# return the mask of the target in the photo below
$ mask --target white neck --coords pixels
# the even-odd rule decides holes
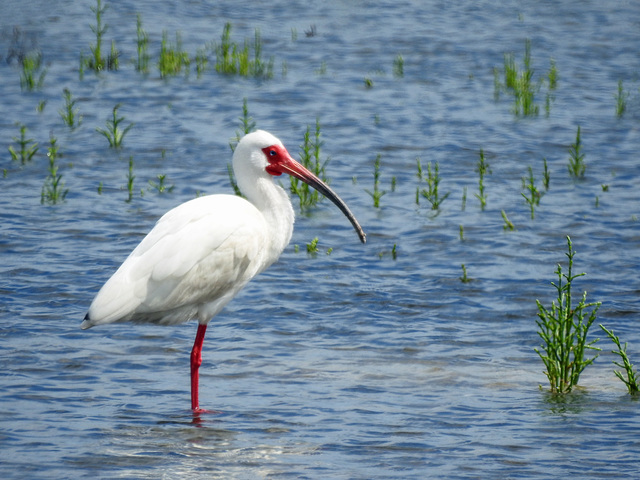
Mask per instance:
[[[269,252],[268,256],[269,260],[265,268],[276,260],[288,244],[292,235],[295,216],[291,202],[285,190],[273,182],[272,178],[266,178],[262,177],[252,184],[253,188],[243,190],[242,185],[238,185],[247,198],[263,215],[269,230],[269,237],[270,241],[268,246]]]

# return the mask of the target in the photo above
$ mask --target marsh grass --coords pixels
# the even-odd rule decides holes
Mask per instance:
[[[552,92],[557,88],[558,73],[555,61],[550,59],[550,69],[546,78],[540,78],[534,81],[534,71],[532,67],[531,50],[531,40],[526,38],[522,71],[518,66],[514,53],[505,53],[503,67],[504,77],[504,84],[500,80],[500,72],[499,68],[494,68],[494,99],[498,101],[501,91],[512,93],[514,100],[514,113],[519,116],[534,116],[539,114],[539,108],[535,99],[546,79],[548,89],[545,102],[545,112],[549,115],[551,103],[554,99]]]
[[[96,36],[96,43],[90,47],[93,56],[87,60],[86,66],[91,69],[97,71],[103,70],[105,66],[105,60],[102,53],[102,41],[104,35],[108,29],[107,25],[103,24],[102,19],[102,15],[106,12],[107,6],[102,6],[102,0],[97,0],[97,3],[95,7],[90,7],[96,17],[96,25],[89,26]]]
[[[242,47],[231,39],[231,23],[226,23],[223,29],[220,43],[215,46],[216,60],[215,70],[219,73],[231,75],[238,75],[247,77],[262,78],[268,79],[273,77],[273,65],[274,61],[272,56],[266,63],[262,58],[262,42],[259,30],[255,29],[253,45],[253,55],[251,55],[251,48],[250,43],[246,38]]]
[[[119,66],[119,58],[120,54],[116,47],[115,40],[112,39],[110,52],[107,58],[107,70],[118,70]]]
[[[149,67],[150,56],[148,52],[148,46],[149,44],[148,35],[142,26],[141,14],[137,14],[136,29],[137,39],[136,43],[137,47],[137,51],[136,70],[143,73],[148,73]]]
[[[543,194],[538,189],[535,184],[535,180],[532,167],[529,166],[528,169],[529,174],[527,178],[523,177],[522,180],[522,188],[528,192],[528,197],[525,193],[521,193],[526,202],[529,206],[530,210],[530,214],[532,221],[535,217],[535,207],[539,206],[541,198]]]
[[[549,309],[545,308],[540,301],[536,300],[538,311],[538,333],[543,341],[540,349],[534,349],[543,361],[546,368],[545,374],[550,382],[551,392],[559,394],[569,393],[578,382],[580,375],[585,368],[593,362],[598,355],[586,359],[585,354],[587,350],[601,350],[594,346],[598,339],[587,342],[588,330],[596,319],[596,315],[601,303],[586,303],[587,292],[585,291],[577,305],[573,305],[572,290],[574,280],[585,273],[573,274],[573,262],[576,253],[573,249],[571,239],[567,235],[568,254],[568,271],[565,275],[562,271],[562,266],[558,264],[556,271],[558,278],[557,283],[552,283],[557,293],[557,304],[555,300]],[[588,308],[592,309],[589,314]]]
[[[208,61],[207,50],[204,48],[199,48],[196,53],[195,60],[197,77],[199,78],[206,70],[208,65]]]
[[[314,237],[310,242],[306,244],[307,253],[314,254],[318,253],[319,250],[318,245],[318,241],[319,241],[318,237]]]
[[[480,202],[481,210],[484,211],[487,203],[487,195],[485,191],[484,180],[485,175],[491,174],[490,166],[488,162],[486,162],[484,152],[481,148],[479,154],[479,159],[477,164],[476,171],[479,175],[479,193],[474,195],[477,197]]]
[[[110,51],[105,58],[103,51],[103,44],[104,36],[108,29],[108,25],[103,20],[103,16],[109,6],[103,5],[101,0],[96,0],[96,7],[89,7],[95,15],[96,21],[96,25],[90,25],[91,30],[94,32],[96,39],[94,44],[90,46],[91,56],[87,58],[81,55],[80,66],[81,77],[84,71],[84,68],[88,68],[94,71],[98,72],[105,69],[112,70],[117,70],[119,66],[119,53],[116,48],[115,43],[112,39]]]
[[[321,140],[321,126],[318,118],[316,119],[314,135],[312,139],[310,126],[307,126],[304,136],[303,143],[300,147],[300,162],[323,181],[329,183],[326,177],[325,167],[329,163],[329,159],[321,161],[321,147],[323,142]],[[317,204],[322,198],[318,192],[305,183],[291,176],[290,179],[290,190],[292,194],[298,196],[301,211],[304,211]]]
[[[547,162],[546,158],[543,158],[543,185],[545,189],[545,191],[548,191],[550,186],[550,171],[549,171]]]
[[[128,198],[124,202],[130,203],[133,199],[133,192],[135,176],[133,172],[134,163],[132,155],[129,158],[127,178],[127,184]]]
[[[585,155],[582,151],[581,129],[579,125],[577,129],[575,142],[570,145],[569,151],[570,157],[569,156],[568,170],[571,177],[578,178],[584,178],[586,167],[584,160]]]
[[[19,124],[20,128],[20,137],[13,137],[13,140],[18,144],[19,148],[17,151],[12,145],[8,147],[12,160],[17,161],[19,160],[23,165],[32,160],[32,159],[38,150],[38,143],[26,136],[27,127],[25,125]]]
[[[157,182],[150,180],[148,182],[151,188],[155,190],[160,194],[167,193],[171,193],[174,189],[176,185],[167,185],[166,180],[166,174],[159,174],[156,176]]]
[[[545,97],[545,110],[546,116],[550,116],[551,104],[555,99],[555,95],[553,93],[557,87],[558,77],[558,73],[556,64],[554,59],[552,57],[550,60],[550,68],[547,76],[548,86],[548,90]]]
[[[42,68],[42,54],[39,52],[31,52],[24,55],[20,60],[21,66],[21,74],[20,83],[22,91],[31,91],[39,89],[42,87],[47,70]]]
[[[463,274],[459,279],[460,279],[462,283],[468,283],[472,281],[472,279],[468,277],[467,270],[467,269],[464,263],[461,266]]]
[[[618,349],[611,352],[619,356],[620,356],[623,363],[621,364],[613,360],[614,365],[624,369],[626,375],[626,379],[621,371],[614,371],[614,373],[627,387],[629,394],[634,395],[638,394],[640,391],[640,384],[631,363],[626,353],[627,343],[625,343],[622,347],[619,339],[612,330],[609,330],[600,323],[600,328],[604,331],[616,346]]]
[[[79,110],[75,106],[77,101],[72,98],[72,94],[68,88],[63,89],[63,95],[65,102],[64,108],[58,111],[66,126],[72,129],[79,127],[82,121],[82,117],[78,115]]]
[[[537,115],[539,111],[539,107],[535,104],[535,96],[539,89],[539,84],[534,83],[533,78],[534,71],[531,66],[531,43],[529,39],[525,39],[525,53],[523,59],[523,69],[521,72],[516,63],[514,53],[506,54],[504,59],[505,81],[506,87],[511,90],[514,95],[514,110],[516,115],[525,115],[523,116]]]
[[[104,136],[108,140],[110,148],[114,148],[118,149],[122,147],[122,142],[125,136],[134,124],[130,123],[127,127],[123,128],[120,126],[125,119],[124,117],[118,117],[118,110],[122,104],[118,104],[113,108],[111,120],[107,120],[106,129],[96,128],[96,131]]]
[[[424,197],[431,205],[431,210],[439,210],[441,204],[450,194],[450,192],[440,196],[439,187],[441,180],[439,173],[439,165],[437,161],[432,170],[431,161],[427,165],[427,176],[424,175],[423,169],[419,158],[417,158],[417,175],[420,182],[425,181],[428,188],[421,189],[418,185],[416,195],[416,202],[418,205],[420,196]]]
[[[243,97],[242,115],[239,119],[240,123],[240,128],[235,132],[236,134],[229,143],[232,152],[234,152],[237,145],[241,138],[247,134],[255,130],[256,126],[256,123],[250,115],[249,113],[247,97]]]
[[[190,60],[188,52],[184,51],[182,48],[182,41],[180,33],[176,32],[175,36],[176,40],[175,44],[169,41],[167,31],[163,31],[160,55],[158,65],[159,71],[162,78],[172,75],[176,75],[183,71],[187,73],[189,72]]]
[[[507,216],[505,211],[501,209],[501,215],[503,219],[504,223],[503,228],[506,231],[514,231],[515,227],[513,223],[511,222]]]
[[[62,181],[62,175],[58,173],[59,168],[56,161],[58,156],[58,151],[57,140],[53,137],[51,137],[47,155],[49,160],[48,169],[48,175],[45,180],[41,192],[41,204],[45,204],[54,205],[64,201],[69,189],[64,189],[64,184]]]
[[[388,192],[380,190],[380,166],[381,156],[382,155],[378,154],[374,162],[374,178],[373,191],[366,189],[365,188],[365,192],[371,196],[373,200],[373,205],[376,209],[380,207],[380,199]]]
[[[404,75],[404,60],[402,56],[403,55],[398,54],[395,58],[393,64],[393,75],[397,78],[402,78]]]
[[[624,91],[623,85],[623,81],[620,79],[618,82],[617,92],[615,96],[616,104],[616,116],[620,119],[622,117],[627,108],[627,101],[629,97],[629,93]]]

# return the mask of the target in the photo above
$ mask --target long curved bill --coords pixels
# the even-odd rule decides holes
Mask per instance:
[[[347,206],[337,194],[325,183],[301,164],[288,155],[287,158],[278,162],[276,167],[282,173],[286,173],[304,182],[315,189],[329,199],[339,208],[352,224],[362,243],[366,243],[366,235],[362,228],[353,214]]]

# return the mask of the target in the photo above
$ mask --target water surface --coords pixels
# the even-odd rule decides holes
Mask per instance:
[[[3,478],[545,478],[570,475],[598,479],[637,475],[639,407],[613,373],[612,345],[595,326],[591,334],[605,351],[583,374],[577,392],[560,400],[550,395],[536,347],[536,299],[551,304],[557,262],[566,266],[566,234],[577,249],[576,270],[589,273],[575,287],[603,303],[597,318],[627,342],[632,362],[640,359],[639,309],[639,89],[640,11],[632,2],[464,2],[323,2],[110,2],[104,19],[121,53],[120,71],[78,75],[79,54],[89,55],[93,2],[6,2],[0,6],[0,160],[6,173],[0,181],[0,357],[3,389],[0,398],[0,469]],[[369,234],[363,247],[345,219],[328,201],[298,218],[294,237],[278,263],[252,282],[209,326],[201,371],[201,405],[222,412],[195,420],[189,410],[188,362],[196,323],[164,328],[119,324],[82,331],[78,327],[95,293],[163,212],[201,193],[231,192],[226,171],[245,96],[256,125],[277,135],[296,154],[306,128],[320,120],[328,177]],[[182,33],[183,48],[191,54],[219,38],[227,21],[238,43],[260,29],[265,57],[274,57],[274,79],[261,80],[222,76],[213,71],[214,55],[205,74],[161,79],[155,66],[163,30]],[[541,114],[528,119],[514,115],[508,93],[494,99],[494,67],[502,68],[504,53],[514,52],[521,67],[525,39],[530,39],[535,78],[544,78],[553,57],[560,76],[548,116],[544,110],[545,84],[537,97]],[[39,204],[47,168],[46,147],[52,134],[60,146],[60,172],[69,191],[65,203],[53,206]],[[436,216],[424,199],[416,204],[416,158],[439,165],[442,193],[450,193]],[[12,51],[41,50],[47,70],[43,88],[34,92],[20,91],[20,72]],[[126,123],[135,123],[118,152],[98,133],[118,102]],[[529,165],[542,192],[543,157],[552,177],[533,219],[520,192]],[[11,161],[7,148],[19,134],[18,121],[41,147],[33,161],[23,166]],[[137,12],[150,39],[151,72],[144,76],[134,70]],[[585,179],[573,180],[567,173],[568,151],[580,124],[587,167]],[[84,121],[73,131],[62,124],[63,88],[70,88]],[[492,169],[485,179],[487,207],[480,209],[476,165],[482,148]],[[381,154],[381,208],[372,207],[373,162]],[[614,97],[619,79],[630,94],[626,114],[616,118]],[[126,180],[129,158],[133,157],[136,196],[127,204]],[[173,192],[158,194],[147,182],[165,174]],[[307,256],[305,244],[318,236],[321,253]],[[393,60],[402,54],[405,75],[393,76]],[[517,228],[505,232],[502,209]],[[460,282],[463,263],[472,282]]]

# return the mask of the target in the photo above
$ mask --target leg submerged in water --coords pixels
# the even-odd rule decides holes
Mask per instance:
[[[199,408],[199,368],[202,362],[201,353],[204,339],[207,327],[207,325],[199,324],[198,327],[196,336],[191,354],[191,399],[192,409],[194,413],[205,412]]]

